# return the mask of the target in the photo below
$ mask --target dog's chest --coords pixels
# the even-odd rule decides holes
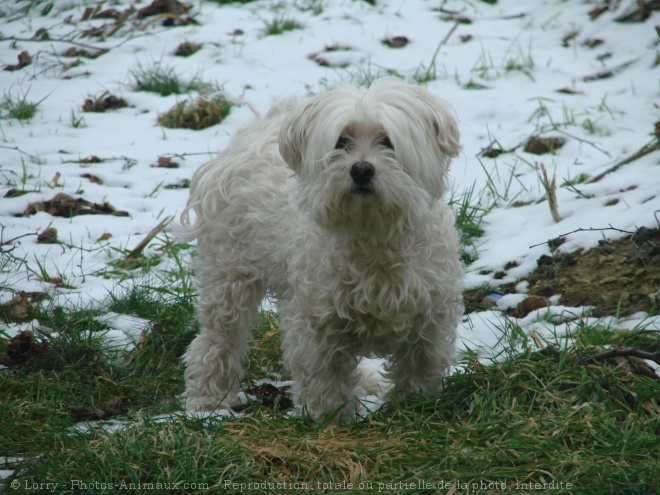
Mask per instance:
[[[408,321],[415,316],[429,311],[438,288],[436,276],[424,261],[413,263],[410,259],[402,260],[387,258],[383,259],[369,260],[357,260],[336,266],[335,278],[336,282],[330,295],[338,314],[344,313],[349,319],[368,327],[387,327],[393,324],[398,326],[399,322]]]

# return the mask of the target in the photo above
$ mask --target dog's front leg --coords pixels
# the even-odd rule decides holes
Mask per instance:
[[[352,355],[350,342],[326,328],[311,329],[309,325],[297,325],[286,329],[283,347],[285,364],[291,372],[294,383],[296,403],[305,404],[308,412],[314,421],[320,422],[333,413],[337,413],[333,422],[354,418],[358,404],[353,391],[359,379],[356,356]]]
[[[419,338],[399,347],[390,358],[385,368],[385,375],[394,385],[394,389],[390,392],[399,398],[403,398],[411,394],[420,393],[430,396],[438,394],[442,388],[442,381],[453,359],[455,343],[456,316],[453,311],[448,313],[439,313],[432,315],[430,319],[420,318],[413,324],[420,332]]]

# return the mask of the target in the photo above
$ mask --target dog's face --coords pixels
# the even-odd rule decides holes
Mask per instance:
[[[450,163],[460,150],[457,122],[448,106],[423,89],[388,78],[377,81],[367,89],[344,84],[314,98],[308,103],[288,116],[281,129],[279,140],[280,153],[299,178],[302,209],[307,209],[318,224],[337,233],[386,241],[398,234],[405,235],[425,219],[433,204],[444,193],[446,174]]]

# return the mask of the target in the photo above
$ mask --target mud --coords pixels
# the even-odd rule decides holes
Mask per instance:
[[[538,259],[536,270],[526,279],[529,283],[529,295],[546,297],[561,294],[560,304],[566,306],[593,306],[592,316],[617,315],[628,315],[641,311],[656,315],[660,310],[660,229],[641,228],[633,235],[617,241],[603,241],[594,249],[567,254],[556,249],[560,243],[556,243],[553,256],[543,256]],[[483,308],[485,298],[489,290],[480,290],[466,293],[466,305],[469,311]],[[515,283],[496,288],[499,293],[515,293]]]

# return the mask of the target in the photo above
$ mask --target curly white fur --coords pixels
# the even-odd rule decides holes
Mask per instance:
[[[338,409],[349,416],[356,411],[354,392],[359,379],[358,358],[370,355],[387,358],[386,374],[400,397],[415,392],[437,394],[453,355],[457,322],[462,312],[462,268],[458,255],[458,238],[451,210],[440,200],[445,188],[448,165],[460,150],[457,122],[448,106],[425,90],[390,78],[378,80],[367,89],[344,84],[304,102],[289,98],[274,106],[268,114],[247,127],[219,157],[201,166],[193,177],[188,204],[181,217],[180,238],[186,241],[198,239],[198,253],[195,264],[199,296],[198,311],[202,329],[184,356],[187,405],[193,409],[210,409],[234,405],[243,371],[241,362],[246,356],[250,324],[256,319],[260,302],[266,295],[276,300],[284,335],[284,360],[294,379],[296,397],[317,421]]]

